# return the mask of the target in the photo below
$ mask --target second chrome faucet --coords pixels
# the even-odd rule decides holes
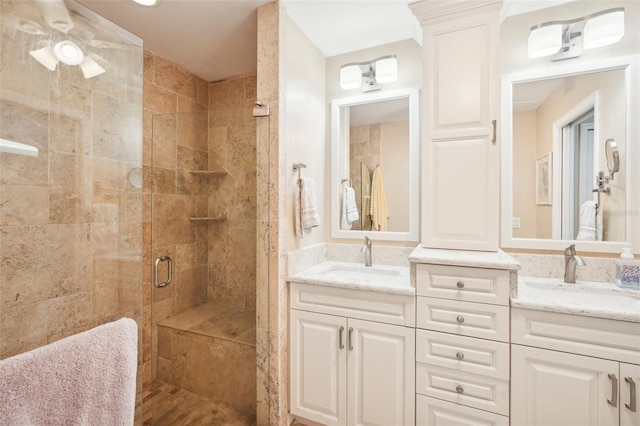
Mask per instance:
[[[365,267],[371,267],[372,265],[372,241],[369,237],[365,236],[365,240],[363,245],[361,249],[361,253],[364,253],[364,261]]]

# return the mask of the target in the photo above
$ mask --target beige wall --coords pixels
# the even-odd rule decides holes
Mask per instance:
[[[330,233],[330,219],[327,206],[330,202],[328,191],[330,168],[325,132],[326,115],[325,88],[325,59],[321,52],[312,44],[301,29],[285,14],[281,23],[284,33],[281,66],[282,75],[280,88],[283,98],[281,121],[283,128],[284,148],[280,157],[284,187],[284,208],[288,218],[284,224],[286,250],[293,250],[326,241]],[[301,176],[315,179],[317,194],[317,207],[320,217],[320,226],[315,228],[302,239],[295,238],[293,220],[293,198],[296,189],[298,174],[292,171],[293,163],[305,163],[307,168],[301,170]]]
[[[592,94],[597,92],[600,112],[600,122],[595,124],[599,131],[600,140],[596,142],[599,158],[600,170],[607,170],[604,143],[607,138],[613,138],[618,142],[623,166],[610,184],[611,194],[601,194],[601,201],[603,212],[603,239],[609,241],[623,241],[625,237],[625,229],[626,193],[625,184],[627,171],[624,166],[626,155],[626,127],[619,124],[625,121],[626,107],[624,82],[624,69],[599,73],[585,74],[566,78],[563,83],[556,89],[538,109],[536,113],[536,156],[531,160],[535,165],[535,158],[553,150],[553,124],[573,108]],[[527,204],[520,205],[519,209],[535,208],[537,218],[537,238],[551,238],[552,230],[552,206],[535,206],[535,197],[532,197]],[[555,181],[553,190],[558,190],[559,181]],[[514,188],[520,188],[519,183],[514,179]],[[554,162],[560,157],[555,155]]]
[[[536,148],[536,112],[533,110],[520,113],[514,113],[513,118],[513,179],[514,183],[513,198],[513,216],[520,218],[521,229],[513,228],[513,238],[537,238],[537,210],[535,204],[535,186],[537,149]]]
[[[382,173],[389,214],[389,232],[408,232],[409,228],[409,127],[408,121],[400,121],[381,124],[380,150],[381,154],[380,165]]]

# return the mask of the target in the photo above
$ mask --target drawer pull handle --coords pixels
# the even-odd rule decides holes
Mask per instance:
[[[461,352],[457,352],[456,354],[456,358],[459,360],[463,360],[464,358],[464,354]]]
[[[631,411],[636,413],[636,384],[634,380],[630,377],[625,377],[625,382],[629,383],[630,394],[630,398],[629,404],[625,403],[625,407]]]
[[[462,394],[464,393],[464,390],[462,386],[461,385],[457,385],[456,388],[455,387],[457,393]]]
[[[463,324],[465,320],[463,316],[459,315],[460,316],[457,316],[456,320],[459,324]]]
[[[345,346],[343,340],[343,336],[345,327],[344,326],[340,326],[339,331],[339,349],[344,349]]]
[[[456,284],[459,289],[463,289],[465,285],[463,281],[458,281]]]
[[[608,376],[611,381],[612,386],[611,391],[611,399],[607,399],[607,401],[613,408],[617,407],[618,391],[618,380],[615,374],[613,374],[609,373]]]

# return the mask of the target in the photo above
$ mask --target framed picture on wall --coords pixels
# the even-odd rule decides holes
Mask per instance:
[[[536,205],[552,205],[552,152],[548,152],[536,160]]]

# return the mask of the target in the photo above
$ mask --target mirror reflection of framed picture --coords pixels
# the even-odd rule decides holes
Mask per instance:
[[[552,205],[552,152],[549,152],[540,157],[536,161],[536,205]]]

